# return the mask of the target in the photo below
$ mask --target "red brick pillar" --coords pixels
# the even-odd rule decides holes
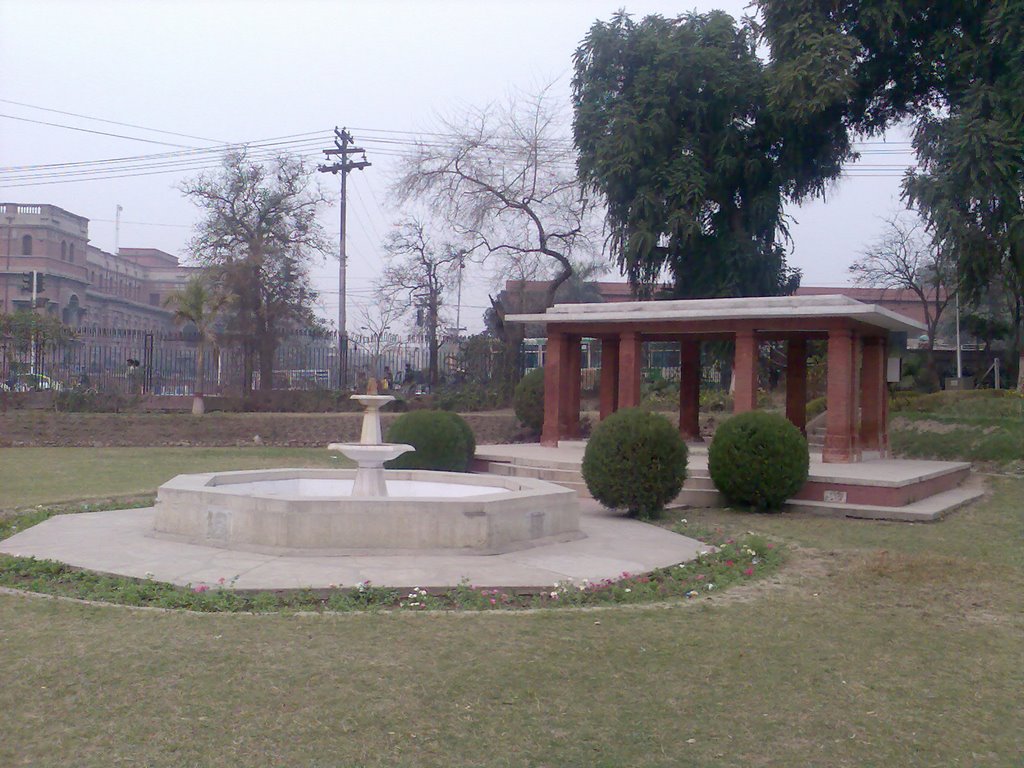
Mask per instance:
[[[823,462],[845,463],[859,460],[857,422],[858,396],[857,338],[849,328],[829,331],[828,347],[827,402],[827,428],[823,452]]]
[[[860,387],[861,407],[860,440],[862,450],[879,451],[882,458],[888,455],[887,425],[888,397],[886,385],[887,341],[886,337],[868,337],[863,339],[863,349]]]
[[[619,343],[619,373],[617,407],[615,410],[638,406],[640,402],[640,392],[642,357],[641,338],[634,332],[621,332]]]
[[[619,338],[603,338],[601,342],[601,364],[599,389],[600,417],[602,421],[617,409],[619,366]]]
[[[756,336],[752,330],[737,331],[735,339],[735,353],[733,369],[734,384],[734,414],[756,409],[758,357],[758,345]]]
[[[699,402],[701,371],[700,358],[700,341],[685,336],[680,342],[680,381],[679,404],[679,431],[684,440],[693,441],[700,440],[699,409]]]
[[[544,378],[544,418],[540,444],[548,446],[556,446],[561,435],[563,411],[567,411],[568,373],[569,354],[568,349],[568,340],[565,334],[557,332],[549,332],[545,355]]]
[[[560,434],[565,437],[579,437],[579,421],[582,373],[581,368],[581,337],[571,335],[568,339],[568,379],[566,389],[566,403],[561,415],[563,427]]]
[[[786,390],[786,417],[806,436],[806,404],[807,382],[807,349],[806,338],[792,338],[788,340],[787,351]]]

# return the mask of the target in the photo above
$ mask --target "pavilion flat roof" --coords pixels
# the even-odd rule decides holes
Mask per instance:
[[[508,322],[559,324],[636,324],[660,322],[755,320],[788,319],[804,319],[808,321],[843,318],[890,331],[915,333],[926,330],[925,326],[916,320],[874,304],[869,304],[841,295],[814,295],[804,296],[757,297],[575,304],[555,304],[543,313],[507,315],[504,319]]]

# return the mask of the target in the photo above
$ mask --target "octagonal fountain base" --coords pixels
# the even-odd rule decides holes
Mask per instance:
[[[256,552],[316,555],[430,553],[494,554],[580,538],[578,501],[575,492],[541,480],[412,470],[386,470],[387,498],[351,496],[356,470],[281,469],[180,475],[159,487],[153,534],[191,543]]]

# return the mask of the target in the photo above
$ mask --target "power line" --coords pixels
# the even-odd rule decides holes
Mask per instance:
[[[85,161],[0,167],[0,172],[41,170],[46,169],[111,163],[145,161],[188,156],[206,155],[223,152],[225,147],[215,147],[213,148],[195,148],[182,151],[158,153]],[[228,145],[228,147],[255,147],[301,143],[297,140],[307,137],[321,136],[330,129],[321,130],[280,136]]]
[[[229,143],[223,141],[160,129],[107,119],[94,117],[77,113],[34,105],[7,99],[0,98],[0,103],[15,105],[37,110],[70,116],[99,122],[127,127],[186,138],[220,144]]]
[[[107,132],[72,126],[10,115],[0,114],[0,118],[4,118],[19,121],[76,131],[99,135],[130,140],[166,146],[182,148],[189,148],[188,145],[177,144],[156,140],[111,133]]]

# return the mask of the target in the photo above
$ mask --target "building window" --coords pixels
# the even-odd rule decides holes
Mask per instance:
[[[69,246],[69,262],[74,262],[75,258],[75,252],[74,245],[72,242]]]
[[[31,235],[25,235],[22,239],[22,255],[28,256],[32,255],[33,244]]]
[[[61,245],[61,260],[66,262],[67,258],[67,242],[62,240]]]
[[[160,306],[160,297],[159,293],[150,293],[149,298],[149,304],[152,306]]]

